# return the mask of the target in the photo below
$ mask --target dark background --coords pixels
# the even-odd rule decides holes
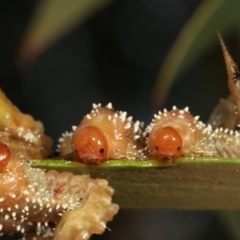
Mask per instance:
[[[126,111],[136,119],[149,123],[153,114],[158,109],[152,109],[150,105],[150,95],[159,69],[178,34],[200,2],[199,0],[122,0],[116,1],[82,25],[77,27],[57,42],[41,55],[33,65],[27,65],[23,62],[19,62],[17,56],[24,32],[37,2],[28,0],[2,0],[0,10],[0,86],[10,99],[24,112],[29,113],[44,123],[46,132],[56,142],[62,131],[71,130],[71,125],[77,125],[84,115],[90,111],[92,103],[99,103],[106,104],[111,101],[115,109]],[[228,239],[223,225],[215,212],[149,211],[121,210],[113,222],[109,225],[112,231],[106,233],[101,237],[97,236],[92,239],[129,239],[133,240],[150,239],[178,240],[203,239]],[[225,66],[216,33],[216,43],[210,51],[202,53],[201,59],[187,72],[176,78],[164,107],[170,108],[174,105],[180,108],[188,106],[193,114],[201,116],[201,120],[205,121],[220,98],[228,95]],[[234,32],[226,41],[235,59],[238,37]]]

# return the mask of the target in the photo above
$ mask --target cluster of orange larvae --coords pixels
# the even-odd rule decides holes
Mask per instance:
[[[73,151],[73,160],[82,162],[88,164],[98,164],[104,161],[114,159],[118,159],[129,160],[127,159],[137,160],[156,159],[168,162],[173,161],[178,157],[182,155],[182,148],[183,143],[182,138],[176,129],[175,130],[174,122],[161,122],[168,118],[168,113],[160,113],[156,115],[151,125],[144,129],[144,124],[139,121],[133,122],[131,117],[127,117],[127,112],[117,111],[114,110],[111,103],[110,103],[103,108],[100,103],[99,105],[93,104],[93,110],[83,118],[78,127],[73,127],[73,133],[65,132],[59,140],[59,149],[60,155],[64,155]],[[187,115],[191,115],[186,111],[179,111],[176,109],[172,111],[183,118],[179,119],[184,119]]]
[[[240,79],[240,74],[238,69],[228,52],[219,34],[219,36],[227,68],[229,89],[231,94],[227,99],[222,99],[214,111],[207,125],[198,120],[199,116],[193,117],[187,108],[179,110],[174,106],[171,111],[164,110],[155,114],[151,124],[145,128],[143,123],[139,121],[133,122],[131,117],[127,117],[127,112],[115,111],[110,103],[104,107],[99,104],[93,104],[93,110],[83,118],[78,127],[73,127],[73,133],[65,132],[59,140],[59,149],[60,155],[64,155],[73,151],[73,160],[83,162],[89,164],[98,164],[104,161],[114,159],[121,159],[126,160],[130,159],[139,160],[155,159],[165,163],[173,162],[182,156],[194,157],[195,156],[220,157],[229,157],[236,158],[240,157],[240,135],[239,131],[234,131],[240,121],[239,113],[240,111],[240,93],[239,89]]]
[[[166,163],[175,161],[179,156],[186,156],[190,154],[201,155],[206,152],[203,148],[195,149],[196,141],[200,140],[200,135],[195,133],[204,130],[205,126],[190,114],[187,108],[180,110],[174,107],[172,111],[167,112],[166,110],[155,115],[151,124],[145,128],[143,123],[139,121],[133,122],[131,117],[127,117],[127,112],[117,111],[114,110],[111,103],[103,107],[99,104],[93,104],[93,110],[83,118],[78,127],[73,126],[73,132],[65,132],[59,140],[59,151],[61,156],[73,152],[72,160],[90,164],[98,164],[110,159],[135,160],[140,160],[155,159]],[[214,156],[214,152],[210,155]]]
[[[48,157],[51,152],[52,144],[51,138],[45,135],[42,123],[33,119],[30,115],[24,114],[8,100],[4,93],[0,89],[0,225],[0,234],[8,234],[21,233],[24,239],[85,240],[89,239],[93,233],[99,234],[103,233],[106,227],[106,223],[116,215],[120,207],[112,202],[113,190],[105,179],[93,179],[88,175],[77,175],[67,172],[48,171],[31,167],[26,160],[31,159],[43,159]],[[78,126],[73,128],[73,132],[65,132],[59,140],[58,152],[62,158],[71,156],[71,160],[93,165],[99,164],[107,160],[115,159],[143,161],[150,159],[155,159],[164,163],[175,162],[180,156],[190,156],[231,157],[240,158],[240,133],[234,130],[239,122],[240,102],[240,93],[239,89],[240,79],[240,74],[236,65],[228,53],[224,44],[220,38],[228,71],[228,81],[231,94],[227,99],[221,101],[210,120],[210,124],[206,125],[196,117],[192,116],[187,107],[183,109],[174,108],[169,111],[165,110],[154,115],[152,122],[146,127],[139,121],[133,122],[132,117],[127,117],[127,112],[115,111],[110,103],[104,107],[94,104],[91,112],[85,116]],[[226,118],[226,112],[232,113],[230,117]]]

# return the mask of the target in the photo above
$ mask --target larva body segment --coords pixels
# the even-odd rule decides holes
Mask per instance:
[[[49,237],[52,239],[64,239],[68,240],[75,239],[82,240],[89,239],[92,234],[96,233],[100,234],[104,232],[107,221],[112,220],[113,216],[118,212],[119,207],[111,202],[111,198],[114,192],[112,188],[108,186],[108,181],[101,179],[93,179],[86,175],[75,175],[65,172],[59,173],[55,171],[50,171],[46,172],[40,169],[33,169],[21,160],[17,159],[11,158],[10,162],[0,174],[1,187],[0,190],[0,233],[4,232],[9,234],[16,233],[21,233],[25,236],[29,232],[35,232],[36,236]],[[54,223],[58,223],[54,233],[53,231]],[[77,235],[73,237],[73,232]]]
[[[220,99],[219,103],[216,106],[210,116],[207,123],[212,125],[213,129],[220,128],[220,127],[229,129],[234,130],[238,124],[238,118],[239,118],[237,109],[236,104],[232,96],[233,95],[231,95],[224,99]]]
[[[148,137],[146,141],[148,153],[151,158],[154,158],[164,162],[174,162],[178,157],[185,156],[197,156],[220,157],[234,157],[232,158],[240,157],[240,136],[238,132],[230,131],[228,135],[228,129],[224,130],[223,128],[212,130],[211,125],[206,125],[199,121],[198,122],[198,117],[194,117],[189,113],[187,108],[180,110],[174,107],[172,111],[159,112],[159,114],[155,116],[151,124],[147,128]],[[157,141],[156,139],[161,139],[161,141]]]
[[[31,116],[20,112],[7,98],[0,89],[0,188],[0,235],[17,233],[22,235],[28,239],[44,239],[85,240],[90,238],[93,233],[101,233],[105,230],[106,222],[112,219],[119,209],[118,205],[112,203],[112,197],[114,190],[109,186],[107,181],[102,179],[93,179],[87,175],[75,175],[67,172],[47,171],[43,169],[35,168],[30,167],[25,159],[39,159],[47,157],[51,150],[52,140],[44,134],[44,129],[42,123],[34,120]],[[71,235],[74,231],[75,236]]]
[[[73,125],[73,132],[65,131],[59,139],[59,143],[57,147],[58,147],[57,150],[58,151],[60,155],[66,155],[72,152],[73,151],[72,144],[73,133],[76,129],[75,125],[74,127]]]
[[[109,159],[144,159],[145,157],[143,147],[144,142],[142,134],[143,130],[142,131],[143,125],[138,121],[133,124],[131,116],[127,118],[127,112],[115,111],[109,103],[106,107],[101,107],[101,105],[94,105],[93,110],[83,118],[83,119],[72,135],[72,148],[76,151],[79,161],[91,164],[98,164]],[[69,137],[61,139],[60,150],[64,144],[69,141]],[[66,153],[66,148],[61,151]]]
[[[1,89],[0,90],[0,140],[11,148],[11,153],[14,154],[21,153],[21,157],[24,159],[29,158],[40,158],[49,156],[51,152],[52,143],[52,139],[44,134],[44,128],[43,124],[39,121],[37,121],[30,115],[22,113],[7,97]]]

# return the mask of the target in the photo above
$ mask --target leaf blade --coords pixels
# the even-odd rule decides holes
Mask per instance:
[[[228,34],[230,32],[236,27],[240,17],[238,9],[239,9],[240,3],[235,0],[228,1],[220,0],[211,0],[213,1],[204,0],[200,5],[180,33],[166,58],[159,72],[151,94],[151,102],[155,109],[162,108],[175,78],[178,75],[186,71],[196,62],[203,52],[208,50],[214,44],[214,40],[217,39],[217,30],[224,34]]]

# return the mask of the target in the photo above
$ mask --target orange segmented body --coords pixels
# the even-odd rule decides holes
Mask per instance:
[[[10,149],[4,144],[0,142],[0,171],[3,171],[7,165],[10,160]]]
[[[132,117],[127,117],[127,112],[117,111],[114,110],[111,103],[110,103],[103,107],[99,104],[93,104],[93,110],[83,118],[77,127],[72,126],[73,132],[65,132],[59,140],[58,148],[60,155],[66,155],[70,154],[72,161],[79,161],[88,164],[99,164],[104,161],[116,159],[135,159],[142,160],[147,158],[144,147],[143,127],[143,123],[138,121],[134,122],[132,121]],[[74,149],[75,153],[71,154]]]
[[[103,132],[98,128],[94,126],[88,126],[84,128],[79,130],[74,136],[73,143],[74,149],[76,150],[79,160],[85,163],[94,164],[98,164],[106,160],[107,159],[108,147],[108,143],[106,138]]]
[[[99,234],[103,233],[106,227],[106,222],[111,220],[113,216],[117,213],[119,208],[117,204],[112,204],[112,197],[114,190],[108,186],[108,182],[103,179],[93,179],[88,175],[77,175],[66,171],[60,173],[53,170],[45,170],[38,168],[32,168],[27,160],[32,159],[42,159],[47,157],[51,151],[52,140],[44,134],[44,129],[42,123],[34,120],[31,116],[20,112],[20,110],[11,103],[0,89],[0,181],[1,185],[0,190],[0,236],[7,234],[11,235],[15,233],[22,235],[23,239],[52,239],[56,240],[89,239],[92,234]],[[92,136],[92,130],[86,134]]]
[[[182,151],[182,139],[180,135],[174,128],[170,127],[166,127],[159,129],[156,133],[153,145],[154,144],[156,152],[156,158],[161,160],[168,161],[172,161],[177,159],[177,158],[181,156]]]
[[[240,158],[240,133],[237,131],[229,131],[228,129],[218,128],[214,130],[211,125],[206,125],[202,122],[198,120],[199,116],[194,116],[189,112],[188,107],[182,109],[178,109],[174,106],[171,111],[164,110],[164,111],[154,115],[152,122],[148,127],[145,134],[147,135],[146,146],[149,157],[156,159],[163,162],[175,162],[180,156],[187,157],[203,156],[208,157],[217,157]]]

